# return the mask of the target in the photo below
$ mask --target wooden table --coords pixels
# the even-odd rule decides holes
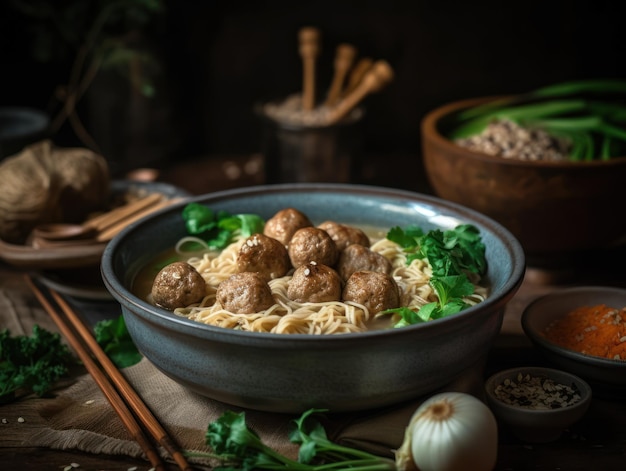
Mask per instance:
[[[596,469],[606,471],[626,469],[626,398],[623,394],[611,394],[606,392],[601,395],[595,395],[587,415],[555,442],[544,444],[528,444],[518,440],[501,427],[498,460],[496,470],[505,471],[538,470],[559,470],[568,471]],[[514,366],[546,365],[544,359],[539,356],[521,330],[520,319],[524,307],[536,297],[561,287],[582,284],[606,284],[626,287],[626,274],[620,273],[621,268],[607,259],[610,269],[600,266],[579,271],[559,272],[530,268],[520,289],[508,306],[504,318],[502,330],[490,352],[485,374]],[[73,463],[81,464],[79,469],[125,471],[134,467],[138,470],[150,469],[149,463],[141,460],[111,456],[94,455],[73,451],[61,451],[34,448],[26,446],[18,448],[0,448],[0,469],[59,470]],[[163,180],[177,184],[196,194],[240,185],[261,183],[256,174],[239,173],[239,177],[229,180],[218,188],[215,179],[198,170],[198,164],[188,164],[161,176]],[[5,265],[0,264],[0,281],[14,278],[18,273]],[[200,162],[205,172],[210,169],[218,173],[228,166],[216,166],[215,162]],[[0,434],[10,433],[4,425],[0,425]],[[232,164],[242,166],[246,161],[234,160]],[[0,419],[3,410],[0,405]],[[243,176],[246,181],[238,180]]]

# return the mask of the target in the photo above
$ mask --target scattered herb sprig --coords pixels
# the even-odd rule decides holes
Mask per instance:
[[[626,155],[626,81],[616,80],[582,80],[562,83],[548,86],[523,94],[491,101],[465,110],[456,115],[453,130],[447,134],[452,141],[480,134],[493,121],[508,120],[526,128],[535,128],[542,129],[555,137],[567,139],[571,143],[570,160],[576,161],[600,159],[607,160],[614,157]]]
[[[189,204],[184,207],[182,215],[186,226],[187,232],[204,240],[211,249],[223,249],[231,242],[234,232],[240,230],[244,238],[263,231],[264,221],[260,216],[253,214],[240,214],[232,215],[225,211],[216,211],[204,205],[195,202]]]
[[[30,336],[22,335],[12,336],[7,329],[0,331],[0,403],[9,402],[15,399],[18,393],[34,393],[39,396],[43,396],[48,393],[59,379],[68,373],[70,366],[78,362],[65,344],[61,342],[61,338],[59,334],[51,332],[37,325],[34,325]]]
[[[259,436],[247,426],[244,412],[227,411],[217,420],[209,424],[205,437],[206,444],[214,451],[209,457],[220,460],[222,465],[213,469],[217,471],[254,470],[315,471],[349,470],[354,471],[390,471],[396,469],[394,460],[377,456],[367,452],[337,444],[330,441],[323,426],[312,415],[327,412],[322,409],[309,409],[293,422],[295,426],[289,436],[291,442],[299,445],[298,456],[296,461],[276,451],[263,443]],[[197,453],[186,453],[190,456],[201,456]]]
[[[457,313],[470,306],[463,300],[474,292],[474,286],[467,275],[472,274],[481,276],[488,270],[485,254],[485,246],[481,238],[479,230],[471,224],[463,224],[451,229],[443,231],[438,229],[425,233],[420,227],[410,226],[406,228],[394,227],[387,233],[387,238],[401,246],[407,255],[407,265],[416,259],[426,259],[432,267],[432,276],[429,282],[437,295],[437,301],[425,305],[416,311],[406,307],[388,310],[380,314],[397,314],[400,319],[393,327],[401,327],[444,317]]]
[[[94,337],[105,353],[118,368],[124,368],[138,363],[143,357],[136,347],[127,329],[126,324],[122,315],[113,319],[107,319],[99,321],[94,325]]]

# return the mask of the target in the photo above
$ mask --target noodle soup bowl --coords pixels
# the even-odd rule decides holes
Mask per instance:
[[[522,283],[525,267],[524,253],[515,237],[498,223],[469,209],[437,198],[404,191],[355,185],[302,183],[253,187],[198,196],[148,217],[128,227],[107,245],[101,264],[105,286],[120,304],[129,332],[138,348],[158,369],[182,385],[202,395],[231,405],[274,412],[300,412],[312,407],[327,408],[333,412],[362,410],[389,405],[421,396],[446,386],[474,368],[481,374],[484,359],[500,329],[505,307]],[[255,213],[267,219],[283,208],[294,207],[308,215],[314,224],[331,219],[349,225],[388,229],[395,226],[420,225],[424,230],[453,228],[462,223],[474,224],[479,230],[486,247],[488,271],[484,282],[491,292],[486,300],[453,316],[403,328],[331,335],[257,333],[206,325],[154,306],[133,292],[133,282],[143,267],[158,254],[172,248],[186,233],[181,210],[190,201],[232,213]]]
[[[590,355],[577,350],[566,348],[550,340],[545,334],[546,330],[549,326],[577,308],[594,306],[603,304],[616,309],[626,308],[626,289],[612,286],[579,286],[561,289],[539,297],[527,306],[522,314],[522,328],[527,336],[541,353],[552,365],[575,374],[587,380],[596,388],[610,390],[614,393],[618,390],[626,392],[626,360],[622,360]],[[622,339],[615,339],[611,341],[618,342]],[[621,321],[626,323],[626,318]]]

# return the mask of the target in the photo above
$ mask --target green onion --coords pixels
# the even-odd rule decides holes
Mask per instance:
[[[510,97],[498,99],[462,111],[455,115],[455,127],[446,135],[452,140],[467,138],[481,133],[494,121],[509,120],[523,127],[541,129],[555,137],[567,138],[572,144],[570,155],[572,161],[591,160],[596,159],[607,160],[613,157],[626,155],[626,81],[616,80],[584,80],[566,82],[540,88],[531,92]],[[588,99],[592,94],[596,99]]]

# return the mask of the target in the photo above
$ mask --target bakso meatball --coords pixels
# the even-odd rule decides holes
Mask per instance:
[[[264,278],[259,274],[252,272],[236,273],[220,283],[216,293],[216,298],[222,308],[230,312],[240,314],[250,314],[259,312],[267,309],[275,303],[270,287]]]
[[[297,268],[310,262],[331,266],[335,265],[338,259],[339,252],[335,243],[325,230],[314,227],[306,227],[296,231],[288,244],[288,252],[292,266]]]
[[[288,286],[288,297],[292,300],[300,303],[309,302],[318,302],[341,301],[342,282],[336,271],[326,265],[310,262],[296,269]]]
[[[276,213],[273,217],[266,221],[263,234],[278,240],[286,246],[296,231],[301,228],[313,226],[312,223],[306,215],[294,208],[286,208]]]
[[[326,221],[317,226],[319,228],[326,231],[336,243],[338,249],[341,251],[350,245],[357,244],[367,247],[371,246],[369,238],[361,229],[331,221]]]
[[[390,261],[381,254],[359,244],[352,244],[347,247],[341,252],[337,266],[337,271],[343,280],[348,280],[353,273],[359,271],[370,271],[390,274],[392,270],[392,265]]]
[[[371,314],[374,314],[385,310],[399,307],[400,303],[400,296],[399,289],[396,282],[391,276],[387,274],[369,271],[359,271],[352,274],[347,281],[342,294],[342,300],[355,302],[363,305],[367,307]]]
[[[172,310],[179,307],[185,307],[201,301],[206,294],[206,283],[204,279],[197,270],[193,266],[186,262],[173,262],[165,267],[157,274],[153,283],[151,292],[154,302],[165,309]]]
[[[286,247],[282,243],[275,239],[261,234],[254,234],[247,239],[242,245],[239,252],[237,260],[237,264],[239,272],[255,272],[259,274],[267,281],[284,276],[291,269],[291,265],[288,253]]]

